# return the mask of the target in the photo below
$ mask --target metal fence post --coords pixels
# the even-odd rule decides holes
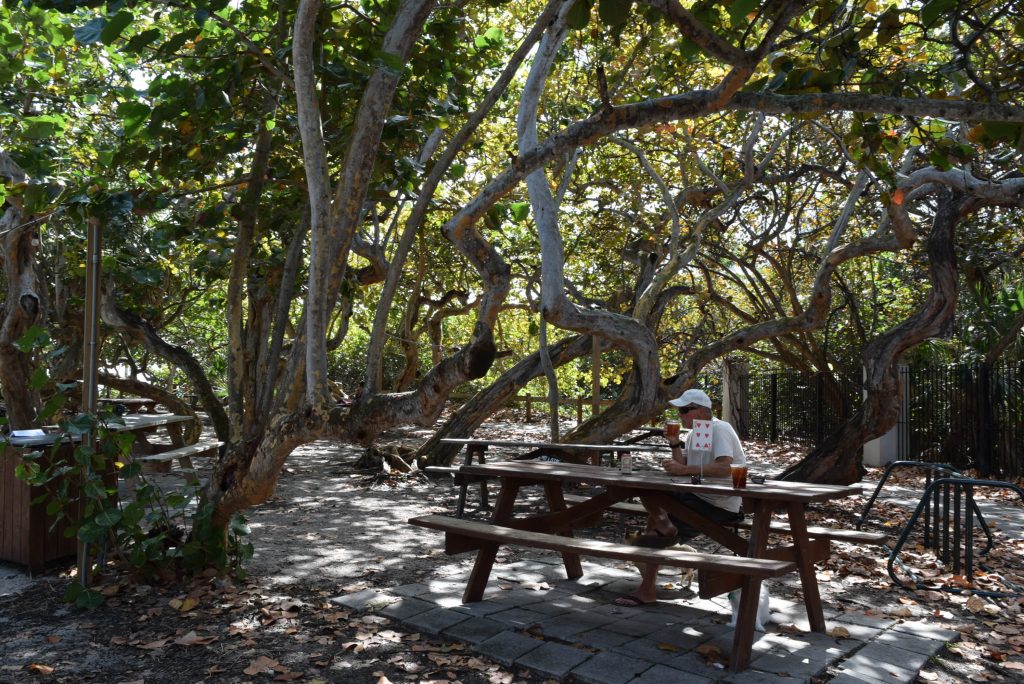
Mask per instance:
[[[769,375],[770,407],[769,412],[770,416],[769,433],[769,439],[772,443],[778,441],[778,375],[774,372]]]
[[[977,418],[978,423],[975,427],[977,438],[977,464],[979,476],[986,479],[992,475],[992,442],[993,420],[991,382],[992,364],[982,362],[977,368],[978,375]]]
[[[815,373],[815,446],[822,444],[824,436],[824,377],[822,372]]]

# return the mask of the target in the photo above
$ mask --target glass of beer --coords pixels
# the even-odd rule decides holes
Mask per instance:
[[[748,468],[744,465],[733,465],[731,468],[731,472],[733,487],[739,489],[746,488]]]
[[[666,422],[664,432],[665,437],[670,441],[677,441],[680,434],[681,425],[679,421],[671,420]]]

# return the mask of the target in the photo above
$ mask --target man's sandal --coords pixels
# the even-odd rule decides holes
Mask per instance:
[[[676,545],[679,541],[678,534],[665,534],[655,529],[654,534],[646,534],[638,536],[633,543],[633,545],[648,548],[664,549]]]

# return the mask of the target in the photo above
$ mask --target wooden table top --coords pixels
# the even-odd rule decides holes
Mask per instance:
[[[103,427],[114,432],[131,432],[150,429],[194,420],[193,416],[172,414],[131,414],[121,417],[121,422],[109,421]],[[76,435],[72,437],[66,434],[58,432],[48,432],[47,434],[24,436],[9,436],[5,441],[14,447],[27,447],[48,446],[53,444],[63,436],[64,441],[79,441],[80,437]]]
[[[444,444],[463,445],[483,444],[489,446],[538,449],[549,448],[553,450],[571,450],[609,452],[663,452],[668,454],[670,450],[667,445],[663,447],[647,445],[631,444],[585,444],[511,440],[468,438],[443,438],[439,441]]]
[[[670,476],[661,471],[635,471],[626,473],[614,468],[582,464],[530,461],[514,461],[460,466],[460,473],[502,478],[520,478],[539,481],[550,480],[598,485],[605,487],[734,496],[783,502],[794,501],[805,503],[825,501],[862,494],[861,485],[840,486],[800,482],[769,480],[762,484],[748,483],[745,489],[735,489],[728,478],[717,480],[706,479],[699,484],[692,484],[689,477]]]

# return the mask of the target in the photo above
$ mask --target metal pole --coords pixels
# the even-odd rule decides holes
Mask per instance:
[[[99,310],[101,257],[101,228],[99,218],[90,217],[87,228],[85,315],[83,334],[83,367],[82,410],[89,415],[96,415],[97,399],[98,328]],[[88,587],[90,578],[89,548],[87,544],[79,540],[78,547],[78,573],[81,586]],[[82,446],[88,447],[94,444],[95,435],[91,431],[83,435]],[[88,478],[88,463],[82,479]]]

